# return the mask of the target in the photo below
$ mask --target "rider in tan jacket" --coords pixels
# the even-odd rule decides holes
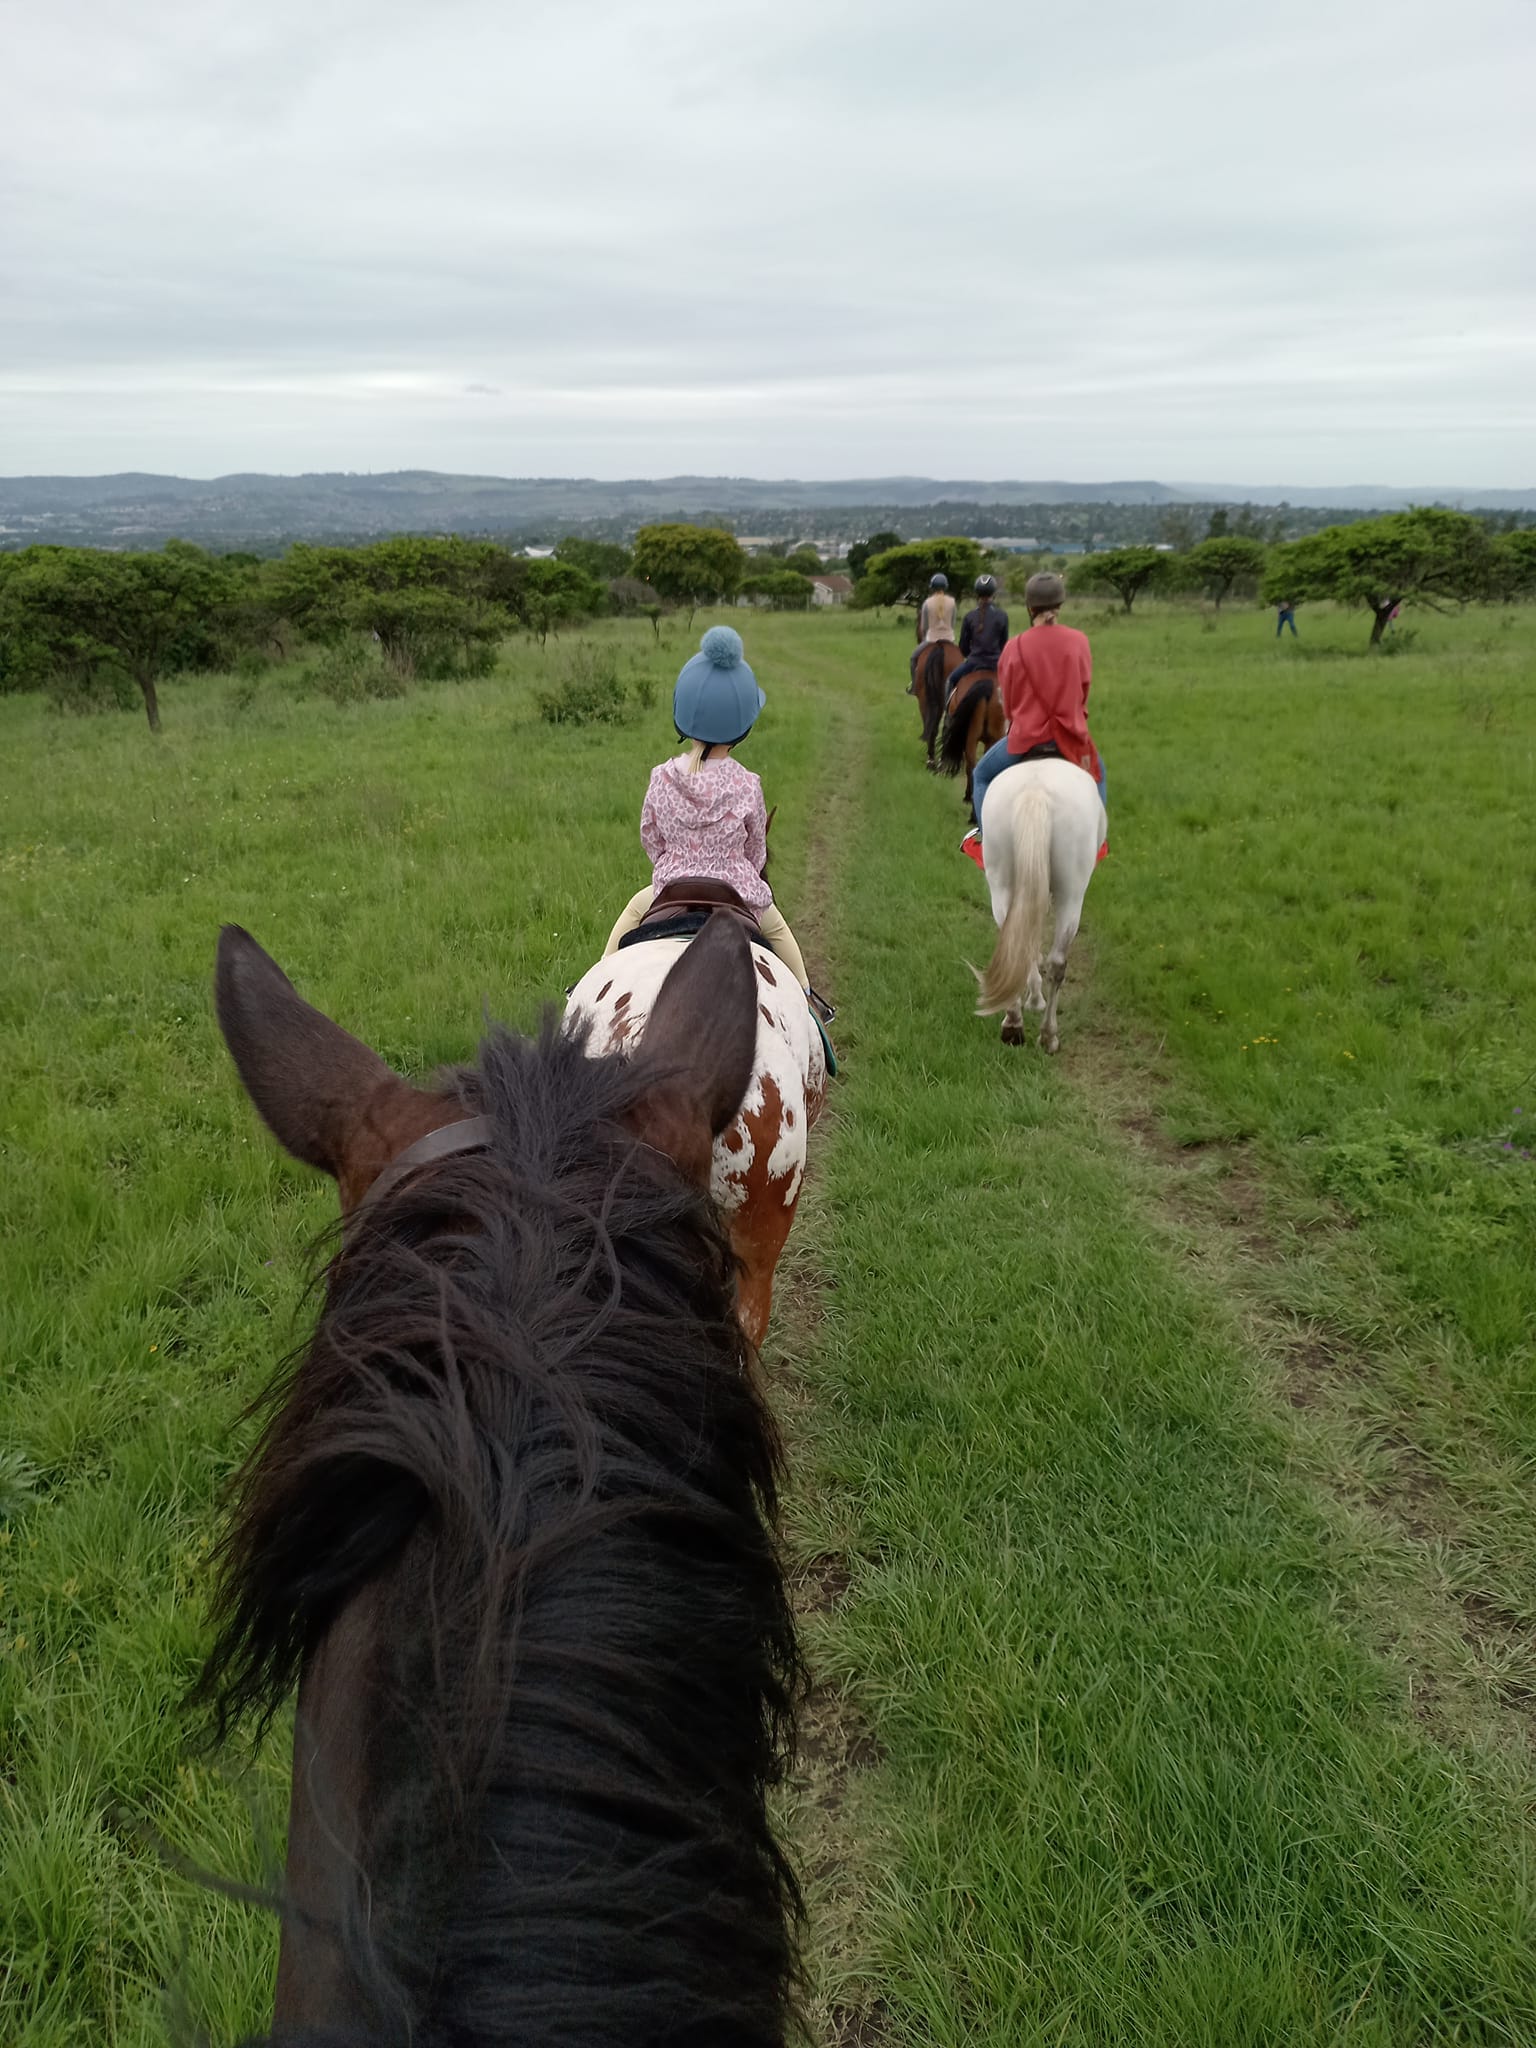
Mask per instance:
[[[916,631],[917,643],[908,664],[915,684],[917,657],[923,646],[938,641],[954,642],[956,638],[955,628],[956,600],[948,594],[948,579],[941,571],[930,578],[930,593],[919,608]]]

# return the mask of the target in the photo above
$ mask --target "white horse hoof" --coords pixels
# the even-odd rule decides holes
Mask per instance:
[[[1054,1055],[1059,1052],[1059,1035],[1053,1032],[1049,1034],[1042,1032],[1038,1039],[1038,1044],[1047,1054]]]

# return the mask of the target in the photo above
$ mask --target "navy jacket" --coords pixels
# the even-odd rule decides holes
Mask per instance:
[[[965,616],[960,630],[959,643],[962,655],[995,664],[1010,636],[1007,613],[998,606],[975,607]]]

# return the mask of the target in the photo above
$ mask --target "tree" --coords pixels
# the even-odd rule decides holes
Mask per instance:
[[[811,577],[823,573],[825,566],[820,557],[810,547],[800,547],[786,557],[783,564],[784,568],[805,577]]]
[[[1536,528],[1504,531],[1493,543],[1490,552],[1489,590],[1496,601],[1507,602],[1536,594]]]
[[[862,579],[868,562],[875,556],[901,545],[901,535],[894,531],[884,530],[876,533],[866,540],[855,542],[847,551],[847,571],[851,580],[856,584]]]
[[[620,544],[571,535],[560,538],[555,547],[555,559],[568,564],[599,583],[608,583],[628,576],[631,568],[630,552]]]
[[[623,575],[611,579],[607,585],[608,602],[615,612],[627,616],[639,613],[654,600],[654,594],[648,586],[632,575]]]
[[[178,645],[203,626],[230,586],[231,578],[216,559],[188,543],[172,540],[158,553],[105,553],[87,549],[41,548],[27,551],[8,579],[7,598],[32,659],[49,671],[88,672],[109,664],[119,666],[139,688],[151,731],[159,733],[158,681],[186,661],[178,659]]]
[[[793,569],[776,567],[754,573],[744,579],[741,589],[743,595],[765,601],[775,610],[805,610],[812,601],[812,586],[807,576]]]
[[[1113,591],[1120,596],[1125,612],[1129,614],[1137,597],[1145,590],[1167,580],[1170,574],[1170,557],[1155,547],[1144,546],[1107,550],[1089,555],[1074,573],[1074,582],[1081,588]]]
[[[1229,532],[1229,513],[1225,506],[1217,506],[1212,510],[1208,524],[1207,539],[1221,539],[1227,537]]]
[[[1181,565],[1192,585],[1208,592],[1218,612],[1224,599],[1238,582],[1250,583],[1256,588],[1264,567],[1265,549],[1260,541],[1234,535],[1223,538],[1209,538],[1193,547]]]
[[[697,605],[736,593],[747,561],[733,533],[681,523],[666,523],[641,527],[637,533],[632,566],[634,574],[652,587],[662,599],[687,607],[690,625]]]
[[[951,590],[958,595],[980,572],[985,558],[974,540],[963,536],[943,536],[915,541],[889,549],[867,560],[863,576],[855,587],[853,602],[858,607],[922,602],[934,573],[946,574]]]
[[[1481,524],[1469,515],[1438,508],[1416,508],[1410,511],[1332,527],[1273,549],[1263,581],[1263,596],[1268,603],[1324,598],[1367,607],[1374,615],[1369,645],[1378,646],[1394,609],[1411,599],[1439,609],[1481,597],[1489,590],[1495,566],[1492,544]]]
[[[376,637],[383,655],[399,675],[433,678],[488,674],[494,664],[496,648],[507,630],[506,612],[484,600],[426,586],[384,590],[365,589],[354,594],[348,605],[348,623]]]

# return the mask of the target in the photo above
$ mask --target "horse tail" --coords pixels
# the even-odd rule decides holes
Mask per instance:
[[[946,713],[941,741],[940,764],[943,773],[954,776],[965,766],[965,752],[972,718],[982,702],[989,698],[995,686],[995,679],[990,675],[981,675],[970,683],[958,705],[952,704]]]
[[[923,734],[926,742],[936,732],[943,709],[945,695],[943,658],[944,642],[930,643],[925,657],[919,664],[919,698],[923,713]]]
[[[1043,945],[1050,898],[1051,805],[1044,789],[1029,785],[1021,790],[1001,831],[1005,841],[1003,856],[1011,870],[1009,904],[992,957],[984,973],[979,975],[978,1015],[990,1015],[1007,1009],[1022,998],[1031,971],[1037,966]]]

